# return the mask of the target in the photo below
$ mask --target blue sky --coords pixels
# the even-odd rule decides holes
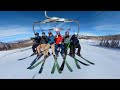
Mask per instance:
[[[87,22],[97,14],[101,12],[102,11],[48,11],[47,14],[52,17],[53,16],[70,19],[77,20],[80,22],[80,30],[79,34],[82,35],[93,35],[98,36],[103,35],[116,34],[120,34],[120,11],[105,11],[101,14],[95,18],[90,22]],[[0,11],[0,42],[6,42],[18,40],[27,39],[34,36],[32,29],[32,23],[35,21],[40,21],[45,19],[44,12],[45,11]],[[66,24],[68,23],[58,23],[57,26],[61,28],[64,28],[65,30],[62,32],[60,33],[64,33],[66,29],[67,29],[71,27],[71,34],[75,32],[77,32],[77,25],[74,23]],[[53,23],[50,24],[46,24],[41,26],[43,29],[47,29],[55,27]],[[40,28],[36,25],[35,29],[38,33],[40,30]]]

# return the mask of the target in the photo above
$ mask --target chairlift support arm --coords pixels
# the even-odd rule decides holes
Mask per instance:
[[[77,23],[78,27],[77,37],[78,36],[79,36],[80,29],[80,25],[79,21],[75,20],[71,20],[62,18],[57,18],[59,19],[52,20],[52,17],[48,17],[47,14],[46,10],[45,13],[45,17],[48,18],[42,21],[33,22],[33,31],[35,35],[35,31],[34,28],[35,24],[39,24],[40,25],[41,24],[55,22],[73,22]]]

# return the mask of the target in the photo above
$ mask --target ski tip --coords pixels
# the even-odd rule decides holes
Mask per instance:
[[[61,68],[60,67],[59,72],[61,72],[62,74],[63,69]]]
[[[60,75],[62,72],[61,70],[58,71]]]
[[[78,67],[78,69],[81,69],[81,67]]]
[[[52,75],[54,72],[51,72]]]
[[[58,71],[59,74],[63,73],[61,72],[63,71]]]
[[[39,69],[41,70],[37,73],[41,74],[42,73],[42,69]]]
[[[25,58],[21,58],[23,59],[18,59],[19,61],[22,60],[27,59]]]
[[[29,69],[31,69],[31,67],[26,68]]]
[[[95,63],[90,62],[90,64],[95,65]]]
[[[38,74],[41,74],[42,72],[43,71],[39,71]]]

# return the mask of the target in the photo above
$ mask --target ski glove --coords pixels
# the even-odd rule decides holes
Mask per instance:
[[[29,39],[33,40],[36,38],[32,37]]]

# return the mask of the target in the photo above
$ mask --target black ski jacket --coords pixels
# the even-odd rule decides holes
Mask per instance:
[[[79,44],[79,42],[78,38],[74,35],[73,35],[70,40],[70,43],[75,45]]]
[[[47,44],[48,43],[48,39],[47,36],[42,36],[40,42],[40,44]]]
[[[34,38],[34,42],[35,44],[39,44],[41,40],[41,38],[42,37],[38,36]]]

